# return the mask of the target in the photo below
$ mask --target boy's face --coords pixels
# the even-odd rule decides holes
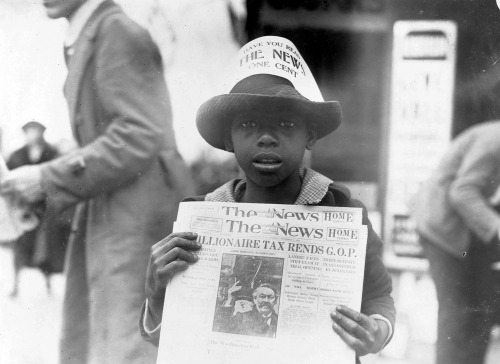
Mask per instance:
[[[284,181],[299,170],[306,149],[311,149],[317,139],[314,127],[308,127],[300,116],[289,111],[283,112],[270,112],[258,109],[250,114],[236,116],[231,125],[231,137],[226,139],[226,149],[234,152],[239,165],[243,170],[247,178],[259,186],[264,187],[273,187]]]

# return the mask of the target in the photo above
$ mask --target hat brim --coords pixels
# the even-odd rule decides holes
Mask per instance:
[[[318,139],[323,137],[337,129],[341,122],[342,114],[340,105],[337,101],[315,102],[307,99],[291,98],[279,96],[236,93],[232,93],[214,97],[202,104],[198,110],[196,121],[197,127],[202,137],[212,146],[219,149],[226,150],[225,145],[225,126],[237,115],[249,113],[253,110],[259,109],[287,113],[291,112],[295,115],[302,115],[306,119],[307,123],[315,124]]]
[[[236,301],[240,300],[244,300],[248,301],[253,302],[253,298],[250,296],[244,295],[246,296],[236,296],[234,300]]]

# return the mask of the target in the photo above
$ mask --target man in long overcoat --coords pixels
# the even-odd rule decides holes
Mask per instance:
[[[70,22],[65,47],[68,75],[64,89],[74,134],[81,147],[75,151],[39,167],[20,168],[2,182],[2,189],[19,195],[28,200],[46,198],[49,205],[61,210],[77,204],[73,236],[67,255],[67,283],[60,355],[62,363],[150,363],[155,361],[155,348],[141,340],[137,327],[141,305],[145,298],[144,289],[145,275],[151,246],[170,233],[180,199],[190,193],[186,167],[177,150],[172,127],[169,99],[164,79],[160,53],[148,33],[125,15],[119,6],[108,0],[48,0],[43,3],[50,18],[66,17]]]

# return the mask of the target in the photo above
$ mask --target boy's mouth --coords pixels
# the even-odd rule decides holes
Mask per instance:
[[[271,172],[275,171],[281,167],[283,163],[278,155],[271,153],[260,153],[254,157],[253,161],[253,165],[258,171],[265,172]]]

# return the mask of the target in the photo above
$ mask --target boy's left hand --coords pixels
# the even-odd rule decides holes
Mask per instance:
[[[377,353],[383,346],[389,332],[389,328],[384,321],[375,319],[359,312],[342,305],[337,307],[336,311],[331,313],[333,321],[332,328],[341,338],[345,343],[355,351],[358,356],[362,356],[371,353]]]

